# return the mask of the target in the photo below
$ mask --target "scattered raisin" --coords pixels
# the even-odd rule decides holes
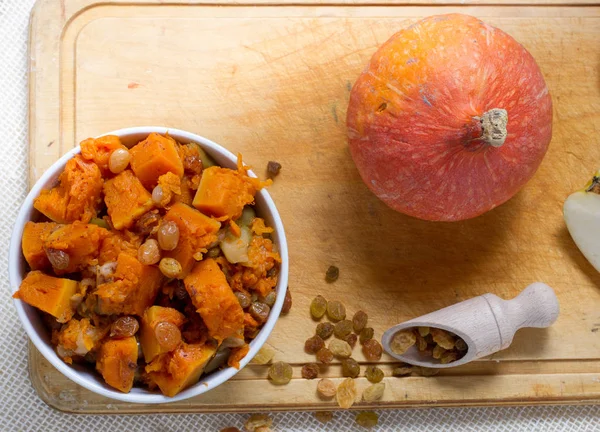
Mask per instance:
[[[348,336],[352,331],[352,322],[349,320],[343,320],[338,322],[337,322],[334,327],[334,335],[340,339],[344,340],[346,336]]]
[[[419,367],[418,367],[417,371],[421,376],[426,377],[430,377],[439,374],[440,370],[435,368]]]
[[[318,411],[314,413],[315,417],[319,422],[324,423],[330,422],[333,418],[333,412],[331,411]]]
[[[358,337],[356,334],[352,333],[347,336],[347,337],[342,340],[344,340],[352,347],[350,348],[354,348],[357,342],[358,338]]]
[[[70,263],[70,258],[69,254],[64,251],[51,248],[46,249],[46,254],[49,261],[53,268],[57,270],[63,270],[68,268]]]
[[[327,348],[323,347],[316,353],[316,357],[318,361],[324,364],[328,364],[332,362],[334,357],[333,353]]]
[[[374,334],[374,329],[370,327],[365,327],[361,332],[359,338],[359,339],[362,345],[363,344],[367,341],[373,338]]]
[[[248,432],[258,432],[271,431],[269,429],[272,425],[273,421],[268,415],[264,414],[252,414],[244,424],[245,430]]]
[[[325,345],[323,339],[316,335],[314,335],[305,341],[305,346],[304,348],[306,353],[311,354],[316,354]]]
[[[318,320],[324,316],[326,312],[328,307],[328,302],[323,296],[319,295],[313,299],[310,306],[310,312],[313,318]]]
[[[346,409],[350,408],[354,403],[357,396],[357,392],[355,383],[353,378],[347,378],[337,387],[336,398],[337,402],[340,407]]]
[[[410,365],[405,363],[399,363],[392,371],[392,376],[396,377],[400,377],[408,375],[410,375],[413,369],[414,368]]]
[[[290,291],[288,286],[288,288],[285,295],[283,304],[281,312],[283,314],[288,314],[292,306],[292,296]]]
[[[267,177],[271,179],[272,179],[278,175],[282,167],[281,164],[275,161],[269,161],[267,165]]]
[[[373,365],[369,365],[371,366],[368,366],[365,372],[365,378],[372,383],[378,383],[382,381],[384,377],[384,372],[378,367]]]
[[[149,239],[139,247],[138,252],[138,259],[142,264],[147,265],[152,265],[158,263],[160,260],[160,252],[157,240],[153,239]]]
[[[268,375],[271,380],[274,384],[281,385],[287,384],[291,381],[293,373],[292,367],[288,364],[280,361],[271,365],[268,371]]]
[[[332,283],[336,281],[339,277],[339,268],[333,265],[328,268],[326,272],[325,279],[327,283]]]
[[[345,319],[346,313],[345,306],[340,302],[336,300],[327,302],[327,314],[330,320],[334,322],[337,322]]]
[[[360,367],[358,363],[353,358],[348,358],[341,361],[342,371],[342,376],[347,377],[355,378],[359,376],[360,372]]]
[[[159,265],[159,269],[163,275],[169,278],[179,278],[182,274],[183,269],[180,263],[176,259],[167,257],[161,259]]]
[[[372,361],[378,361],[382,357],[383,349],[381,345],[376,339],[370,339],[364,343],[362,350],[364,355],[367,360]]]
[[[179,229],[176,223],[172,221],[166,221],[161,224],[159,228],[157,237],[159,245],[161,249],[169,251],[174,250],[177,246],[179,241],[180,233]]]
[[[363,400],[366,402],[374,402],[379,400],[382,398],[385,388],[385,383],[381,382],[370,385],[363,392]]]
[[[366,326],[368,320],[368,316],[364,311],[360,310],[354,314],[354,315],[352,319],[353,329],[355,333],[360,334],[360,333]]]
[[[130,337],[135,335],[139,329],[139,322],[135,317],[131,316],[123,316],[114,321],[111,326],[110,333],[110,337],[118,339]]]
[[[334,330],[334,326],[332,323],[328,322],[322,322],[317,325],[316,330],[316,334],[324,340],[327,339],[333,334]]]
[[[355,420],[358,425],[364,428],[370,428],[375,427],[378,423],[379,418],[378,414],[372,411],[365,411],[357,414]]]
[[[152,210],[142,215],[135,223],[135,230],[139,233],[145,236],[149,235],[157,227],[160,220],[160,215],[158,210]]]
[[[344,341],[336,339],[330,341],[328,348],[336,357],[343,358],[349,358],[352,353],[352,349],[348,343]]]
[[[317,385],[317,391],[320,396],[325,399],[332,398],[336,393],[336,386],[334,382],[330,379],[325,378],[320,380]]]
[[[315,363],[310,363],[304,365],[301,370],[301,374],[303,378],[308,379],[313,379],[317,377],[319,373],[319,366]]]

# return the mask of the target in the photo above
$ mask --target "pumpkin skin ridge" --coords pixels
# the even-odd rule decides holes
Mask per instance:
[[[517,193],[534,174],[547,151],[551,136],[552,105],[549,93],[540,70],[530,53],[509,35],[470,16],[452,14],[440,19],[431,16],[395,34],[374,55],[366,70],[360,75],[351,92],[347,116],[348,134],[351,154],[366,185],[391,208],[425,220],[460,220],[475,217],[505,202]],[[403,47],[401,38],[407,39],[406,33],[424,27],[443,24],[456,27],[457,20],[464,29],[449,60],[432,50],[385,52],[396,44]],[[495,148],[485,145],[470,151],[462,144],[467,138],[477,147],[476,138],[481,134],[480,115],[493,108],[505,108],[508,113],[507,136],[503,146]],[[450,79],[456,75],[457,52],[464,48],[463,40],[471,40],[476,48],[491,40],[509,52],[499,57],[479,55],[468,61],[474,73],[456,80]],[[417,74],[404,69],[431,62],[433,68]],[[504,79],[503,75],[519,77],[516,82]],[[440,65],[445,60],[451,64],[444,70]],[[455,191],[444,183],[454,184]],[[422,148],[417,152],[411,151],[416,147]],[[457,184],[463,192],[456,192]],[[392,55],[395,63],[389,64]],[[453,166],[460,167],[452,173]]]

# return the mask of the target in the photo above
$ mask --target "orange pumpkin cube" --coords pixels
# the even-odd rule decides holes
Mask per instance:
[[[192,206],[195,191],[190,187],[191,180],[186,176],[184,176],[181,181],[180,189],[182,194],[173,196],[173,202],[180,202],[185,204],[189,206]]]
[[[147,138],[130,149],[131,157],[131,168],[140,181],[147,189],[151,190],[157,185],[159,177],[169,172],[171,172],[181,178],[184,173],[184,167],[178,151],[176,142],[171,137],[166,137],[156,133],[151,133]]]
[[[164,220],[174,222],[178,227],[180,233],[178,245],[174,250],[165,253],[165,256],[176,259],[182,265],[182,277],[188,274],[196,262],[194,258],[194,254],[217,240],[216,233],[221,226],[220,222],[207,216],[187,205],[177,201],[164,216]]]
[[[179,347],[170,353],[157,357],[155,361],[146,367],[150,379],[156,383],[163,394],[172,397],[191,385],[197,383],[206,365],[216,352],[216,347],[212,345],[190,344],[182,343]]]
[[[224,217],[235,220],[240,216],[245,205],[254,202],[254,196],[260,187],[257,179],[252,179],[242,172],[214,166],[203,171],[199,186],[193,201],[193,206],[199,210],[209,215],[217,217]]]
[[[49,268],[50,264],[43,246],[45,241],[52,232],[60,226],[57,223],[49,222],[35,223],[30,221],[25,224],[21,241],[23,254],[27,262],[32,270],[40,270]]]
[[[82,270],[91,265],[96,264],[100,245],[105,237],[109,235],[109,231],[94,224],[87,224],[77,221],[70,224],[61,226],[55,230],[49,235],[44,243],[44,248],[47,254],[56,251],[60,251],[65,253],[69,256],[68,265],[64,268],[54,268],[55,273],[60,274],[67,274]]]
[[[117,265],[113,277],[113,281],[98,285],[96,293],[98,301],[97,312],[104,315],[119,314],[129,314],[141,316],[147,308],[153,304],[156,297],[162,281],[162,274],[157,267],[142,264],[134,257],[127,253],[120,253],[117,260]]]
[[[226,277],[214,259],[205,259],[196,263],[191,272],[184,280],[185,287],[191,299],[194,306],[204,321],[210,336],[219,341],[231,336],[243,336],[244,324],[244,312],[227,281]]]
[[[69,321],[72,317],[74,313],[70,299],[77,292],[78,286],[78,282],[67,279],[53,277],[36,270],[30,272],[22,282],[18,291],[13,294],[13,298],[19,299],[30,305],[39,309],[55,317],[57,321],[63,323]]]
[[[99,167],[103,175],[111,174],[108,165],[109,159],[113,151],[119,149],[127,149],[121,142],[120,137],[113,135],[108,135],[97,138],[88,138],[80,143],[82,157],[87,160],[92,161]]]
[[[136,258],[138,250],[142,242],[143,238],[129,231],[109,231],[109,233],[102,243],[99,251],[98,262],[101,265],[110,262],[118,261],[117,260],[120,253],[126,253]]]
[[[101,345],[96,362],[96,368],[102,375],[106,383],[112,387],[125,393],[129,392],[133,386],[135,372],[137,368],[138,350],[137,342],[135,337],[131,336],[123,339],[109,339]]]
[[[103,180],[100,170],[95,163],[86,161],[79,155],[67,162],[64,170],[59,177],[60,185],[49,190],[43,190],[34,201],[35,208],[53,221],[59,223],[68,223],[79,220],[86,223],[95,217],[101,205]]]
[[[125,170],[113,178],[106,181],[104,185],[105,201],[108,213],[115,229],[120,230],[126,228],[130,228],[137,219],[152,208],[153,204],[151,194],[147,191],[139,180],[131,170]]]
[[[162,322],[167,322],[173,324],[180,329],[185,321],[185,316],[174,308],[164,307],[155,305],[147,308],[142,317],[139,336],[140,342],[144,356],[145,362],[148,363],[160,354],[168,353],[168,350],[161,346],[155,334],[156,325]]]

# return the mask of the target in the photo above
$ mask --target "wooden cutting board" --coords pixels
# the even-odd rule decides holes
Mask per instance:
[[[40,0],[33,11],[30,32],[30,179],[31,183],[63,153],[85,138],[134,125],[161,125],[193,131],[242,154],[261,176],[269,160],[278,160],[284,168],[270,191],[284,220],[290,248],[290,288],[295,300],[291,314],[280,319],[269,341],[277,351],[276,359],[293,364],[295,379],[285,387],[272,386],[266,379],[266,366],[249,366],[227,383],[196,399],[160,406],[161,412],[199,412],[310,409],[332,409],[336,403],[319,401],[315,392],[317,381],[300,379],[300,367],[315,358],[303,352],[303,341],[314,333],[315,324],[309,317],[308,304],[316,294],[343,301],[351,313],[364,308],[378,337],[389,326],[489,291],[508,299],[532,282],[540,280],[555,288],[562,308],[559,320],[548,330],[520,330],[510,348],[487,359],[441,372],[437,377],[386,378],[386,392],[378,407],[447,406],[592,402],[600,400],[600,277],[575,247],[563,223],[561,209],[566,195],[583,185],[600,163],[600,6],[588,0],[566,6],[560,3],[493,5],[493,1],[466,2],[462,5],[445,5],[445,1],[364,2],[300,0],[291,5],[263,0],[208,2],[62,0],[60,5],[50,0]],[[351,86],[377,47],[398,30],[429,14],[468,12],[508,32],[528,48],[540,64],[554,99],[554,134],[550,149],[537,174],[514,199],[483,216],[461,223],[433,223],[416,220],[391,211],[366,190],[353,164],[346,143],[345,113]],[[66,380],[32,348],[29,361],[31,381],[43,400],[59,410],[79,412],[157,412],[157,407],[106,400]],[[340,279],[332,285],[324,282],[324,272],[331,263],[340,267]],[[322,369],[322,376],[341,378],[339,364]],[[389,376],[394,361],[385,355],[380,362]],[[357,347],[354,356],[364,364],[364,358]],[[362,390],[368,383],[361,377],[357,386]]]

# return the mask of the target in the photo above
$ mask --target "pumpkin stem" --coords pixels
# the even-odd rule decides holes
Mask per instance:
[[[508,120],[507,112],[505,109],[493,108],[483,114],[481,118],[482,134],[481,139],[493,147],[499,147],[503,145],[507,136],[507,130],[506,128]]]

